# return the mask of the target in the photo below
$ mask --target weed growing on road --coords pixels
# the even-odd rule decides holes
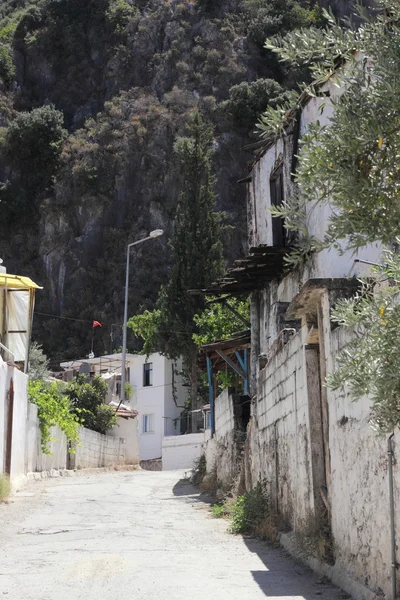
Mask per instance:
[[[231,522],[229,529],[230,532],[235,534],[254,533],[258,533],[262,528],[262,523],[266,520],[270,513],[270,504],[268,495],[265,484],[260,483],[252,490],[248,491],[234,499],[221,502],[213,505],[211,509],[212,516],[216,518],[228,517]]]
[[[259,525],[268,514],[269,510],[269,501],[266,490],[265,485],[259,483],[254,489],[239,496],[233,504],[230,510],[231,518],[231,525],[230,530],[234,533],[254,533]]]
[[[218,503],[214,504],[211,508],[211,515],[215,518],[222,518],[230,515],[230,508],[226,501],[225,501]]]
[[[0,502],[6,500],[10,493],[10,483],[8,475],[0,475]]]

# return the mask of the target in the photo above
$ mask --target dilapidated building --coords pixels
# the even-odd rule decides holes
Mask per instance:
[[[352,296],[358,288],[357,276],[366,273],[371,263],[380,263],[382,249],[379,244],[367,246],[356,255],[331,248],[314,254],[305,267],[287,268],[284,257],[293,242],[281,218],[271,217],[270,208],[281,203],[293,193],[293,177],[301,136],[315,120],[328,124],[333,110],[332,97],[341,91],[328,80],[320,89],[316,97],[303,97],[302,106],[291,115],[284,136],[259,145],[247,177],[243,181],[248,185],[248,255],[233,265],[224,278],[214,284],[207,292],[223,296],[249,295],[251,299],[251,320],[250,383],[251,413],[242,472],[247,490],[264,481],[281,530],[289,532],[280,539],[289,545],[295,545],[312,565],[356,597],[370,599],[383,594],[390,598],[392,570],[387,441],[377,436],[368,423],[370,404],[368,398],[353,404],[345,392],[332,391],[324,386],[326,374],[334,370],[336,356],[352,335],[333,324],[330,318],[331,310],[339,298]],[[322,239],[326,230],[331,207],[310,204],[307,209],[308,233]],[[400,508],[400,468],[394,463],[394,504]],[[222,469],[224,462],[217,454],[227,451],[220,447],[208,461]],[[400,533],[400,517],[396,512],[396,525]],[[221,481],[225,480],[226,471],[218,475]]]

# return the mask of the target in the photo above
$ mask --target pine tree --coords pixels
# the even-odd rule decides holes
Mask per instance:
[[[182,190],[178,204],[174,232],[170,242],[172,259],[168,283],[161,289],[157,305],[160,312],[158,327],[162,350],[173,359],[182,356],[190,378],[192,406],[196,405],[197,376],[196,371],[196,347],[191,336],[198,330],[193,318],[204,309],[204,301],[201,295],[192,295],[189,290],[206,288],[223,272],[224,266],[221,236],[221,214],[215,211],[216,195],[214,189],[214,178],[212,174],[213,131],[204,121],[199,112],[195,112],[187,137],[181,137],[176,140],[174,147],[175,154],[181,166]]]

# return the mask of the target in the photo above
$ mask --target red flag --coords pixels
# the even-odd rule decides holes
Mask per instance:
[[[98,327],[102,327],[102,324],[98,321],[94,320],[96,321],[93,321],[93,328]]]

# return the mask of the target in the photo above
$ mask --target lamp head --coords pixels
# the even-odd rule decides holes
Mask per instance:
[[[149,237],[154,238],[161,236],[164,233],[163,230],[159,229],[157,229],[150,232]]]

